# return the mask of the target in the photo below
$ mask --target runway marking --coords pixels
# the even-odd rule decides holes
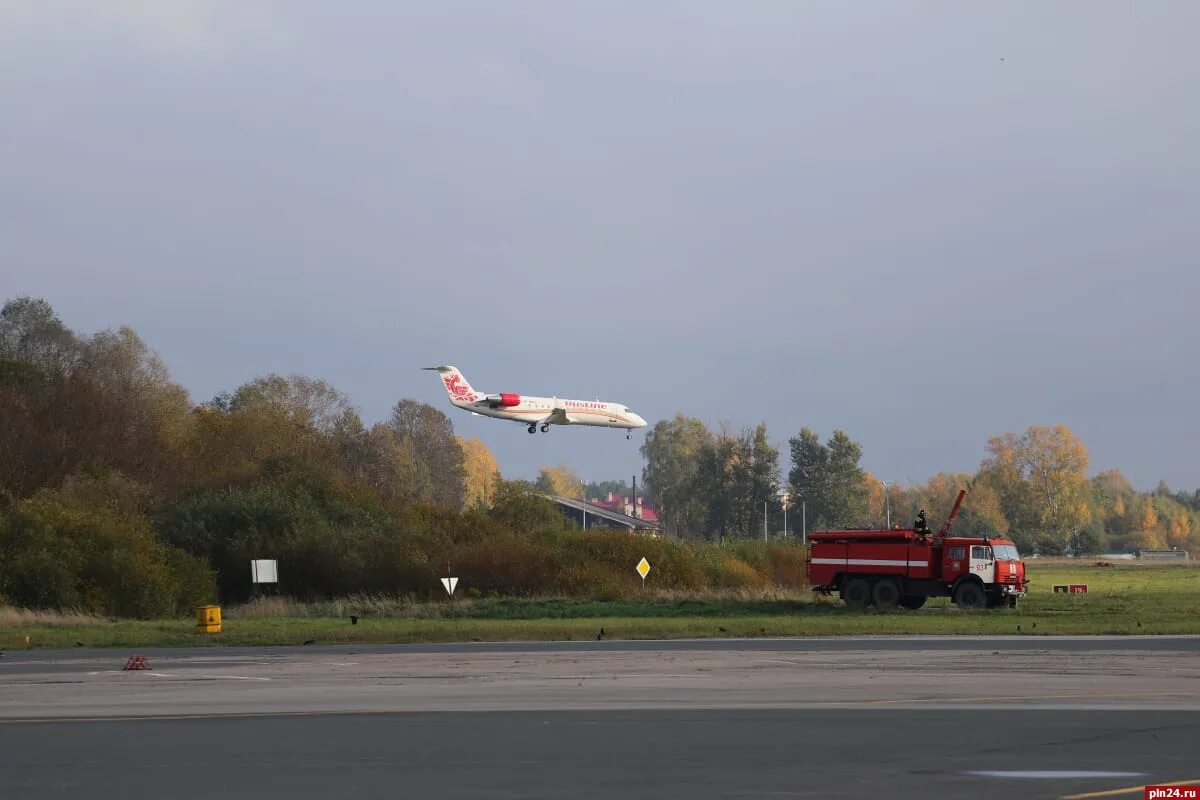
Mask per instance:
[[[1144,795],[1145,785],[1138,785],[1115,789],[1083,793],[1064,796],[1061,800],[1089,800],[1096,798],[1112,797],[1131,794]],[[1200,778],[1163,783],[1156,783],[1153,785],[1169,787],[1200,784]]]
[[[233,680],[256,681],[272,681],[272,678],[251,676],[215,675],[181,675],[173,673],[159,672],[150,671],[148,674],[154,677],[167,678],[181,678],[187,680]]]

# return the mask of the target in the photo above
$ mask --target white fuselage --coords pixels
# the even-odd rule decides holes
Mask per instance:
[[[453,405],[476,414],[520,422],[529,426],[531,434],[539,425],[544,432],[554,425],[580,425],[632,429],[646,426],[646,421],[623,404],[597,400],[589,401],[506,393],[492,394],[474,390],[459,370],[451,365],[426,368],[438,372]]]
[[[645,421],[639,416],[631,412],[623,405],[601,401],[587,401],[520,395],[520,401],[517,405],[492,407],[486,397],[476,402],[452,400],[453,405],[482,415],[534,424],[559,411],[563,418],[552,422],[557,425],[584,425],[633,429],[645,426]]]

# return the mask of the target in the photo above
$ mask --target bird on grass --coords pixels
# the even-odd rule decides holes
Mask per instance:
[[[718,630],[722,633],[726,633],[727,632],[726,628],[722,627],[719,626]]]
[[[597,641],[602,640],[605,635],[605,630],[602,626],[599,632],[596,637]]]
[[[306,645],[311,645],[315,644],[315,640],[314,639],[310,639],[305,641],[303,644]]]

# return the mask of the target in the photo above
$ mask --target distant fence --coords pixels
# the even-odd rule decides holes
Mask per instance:
[[[1189,556],[1188,551],[1178,550],[1137,550],[1137,558],[1188,560]]]

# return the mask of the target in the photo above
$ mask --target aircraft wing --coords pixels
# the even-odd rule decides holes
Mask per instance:
[[[571,424],[575,421],[566,413],[564,409],[556,408],[548,415],[540,420],[538,424],[565,425]]]

